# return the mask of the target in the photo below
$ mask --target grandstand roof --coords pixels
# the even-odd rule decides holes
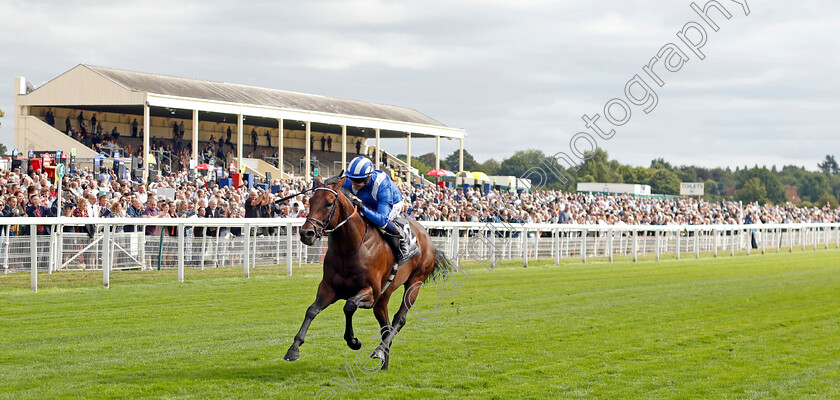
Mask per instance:
[[[412,108],[244,85],[171,76],[150,73],[80,64],[24,96],[22,102],[32,105],[116,106],[141,105],[145,103],[155,107],[229,113],[269,118],[280,118],[329,124],[377,128],[383,129],[383,137],[392,137],[400,132],[410,132],[425,136],[464,137],[464,130],[450,127]]]
[[[85,67],[132,91],[243,104],[259,105],[347,115],[351,115],[438,126],[445,125],[414,109],[402,107],[302,93],[220,82],[201,80],[87,65],[81,64]]]

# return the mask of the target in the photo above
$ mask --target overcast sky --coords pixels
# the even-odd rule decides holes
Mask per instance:
[[[840,17],[840,1],[749,1],[749,15],[733,0],[719,0],[733,16],[728,20],[711,11],[721,30],[715,32],[691,9],[689,0],[551,1],[374,1],[370,0],[310,1],[249,1],[246,5],[212,1],[54,2],[28,1],[0,1],[0,108],[7,112],[0,129],[0,141],[13,147],[13,78],[22,75],[38,86],[81,63],[327,95],[411,107],[450,126],[467,129],[466,147],[480,161],[490,157],[501,159],[520,149],[538,148],[549,154],[569,150],[569,141],[576,132],[587,130],[580,116],[601,114],[608,99],[625,98],[624,85],[638,73],[657,94],[659,103],[648,115],[633,104],[630,118],[609,141],[598,138],[598,145],[620,162],[647,166],[652,158],[663,157],[673,163],[712,166],[794,164],[813,169],[828,152],[840,156],[840,76],[840,42],[836,41]],[[657,67],[665,86],[657,87],[641,68],[668,42],[680,45],[689,59],[677,73]],[[681,42],[676,33],[691,21],[701,23],[709,35],[702,61]],[[434,150],[433,139],[413,141],[413,154]],[[404,141],[385,143],[386,150],[404,153]],[[442,153],[457,150],[457,141],[442,141]],[[611,126],[602,116],[598,123],[607,130]]]

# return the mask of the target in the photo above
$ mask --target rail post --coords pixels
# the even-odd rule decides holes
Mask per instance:
[[[675,257],[678,261],[680,259],[681,235],[682,231],[680,230],[676,230],[675,233],[676,236],[675,240],[676,246],[675,253]]]
[[[718,254],[718,232],[716,228],[712,228],[713,240],[713,257],[717,258]]]
[[[735,245],[736,247],[735,240],[735,234],[736,230],[734,229],[730,229],[729,231],[731,235],[731,244],[730,255],[734,257],[735,253]]]
[[[111,226],[107,224],[103,225],[102,252],[101,252],[103,259],[102,265],[103,273],[103,288],[107,289],[110,285],[110,275],[111,259],[110,252]]]
[[[824,229],[824,248],[827,249],[829,248],[830,234],[829,236],[830,227],[828,226],[827,225]]]
[[[292,250],[292,224],[287,222],[286,227],[286,262],[287,276],[291,276],[292,274],[293,259]]]
[[[612,263],[613,261],[613,230],[611,229],[607,231],[608,238],[607,236],[607,238],[608,242],[606,247],[607,247],[609,262]]]
[[[761,235],[761,253],[763,256],[766,252],[766,243],[768,235],[768,231],[766,228],[762,228],[764,229],[761,229],[762,234]]]
[[[30,268],[31,278],[30,276],[31,284],[31,291],[37,292],[38,288],[37,263],[37,225],[33,224],[30,227]]]
[[[805,249],[805,242],[807,234],[807,230],[806,228],[802,228],[801,230],[800,228],[800,243],[801,249],[804,253]]]
[[[586,264],[586,256],[587,248],[586,244],[587,232],[588,234],[587,229],[583,229],[582,231],[581,240],[581,252],[582,262]]]
[[[635,231],[632,231],[633,236],[632,249],[632,257],[634,262],[637,262],[638,254],[638,231],[634,230]]]
[[[184,275],[185,261],[184,257],[185,249],[185,224],[178,224],[178,265],[178,270],[177,274],[179,283],[184,283]]]
[[[749,257],[751,249],[752,243],[752,242],[754,238],[753,230],[746,228],[748,229],[744,229],[745,236],[747,242],[745,248],[747,257],[748,255]]]
[[[57,259],[56,254],[56,250],[58,246],[52,245],[54,246],[50,246],[49,258],[48,263],[48,274],[52,274],[53,270],[53,266],[56,259]],[[51,230],[50,237],[50,243],[56,243],[56,231],[57,226],[53,225]]]
[[[522,253],[523,261],[523,266],[526,267],[528,266],[528,253],[529,249],[528,247],[529,243],[528,236],[528,229],[524,227],[523,226],[521,235],[523,244],[522,243],[523,255]]]
[[[792,252],[793,246],[794,237],[793,236],[793,229],[788,228],[787,231],[788,234],[787,235],[788,240],[789,252]]]
[[[661,233],[659,229],[655,229],[655,259],[656,261],[660,261],[660,254],[661,248],[660,250],[661,237],[660,233]]]
[[[251,248],[251,237],[250,224],[246,223],[244,227],[244,233],[243,266],[243,272],[244,278],[249,278],[249,268]]]
[[[700,245],[699,241],[701,229],[695,229],[694,232],[694,238],[695,238],[694,242],[695,258],[699,260],[700,252]]]

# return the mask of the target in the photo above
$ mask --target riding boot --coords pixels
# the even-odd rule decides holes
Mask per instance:
[[[403,264],[421,252],[417,246],[412,246],[409,240],[406,236],[408,233],[399,228],[393,221],[389,221],[385,228],[385,235],[386,240],[394,251],[396,260],[396,265],[399,266]]]

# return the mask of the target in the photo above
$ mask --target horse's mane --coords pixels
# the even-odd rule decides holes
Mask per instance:
[[[345,176],[343,172],[339,174],[326,179],[323,184],[326,186],[331,186],[336,184],[340,182]],[[338,191],[342,192],[347,199],[352,199],[355,195],[348,189],[343,186],[338,188]]]
[[[324,181],[324,185],[327,186],[329,186],[335,184],[339,182],[343,176],[343,173],[342,175],[338,175],[328,178]]]

